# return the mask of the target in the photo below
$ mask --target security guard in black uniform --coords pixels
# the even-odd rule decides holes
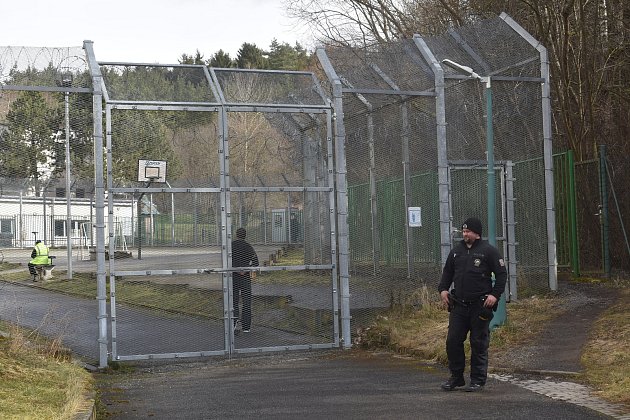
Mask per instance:
[[[464,374],[466,362],[465,358],[464,343],[469,332],[471,349],[470,372],[470,384],[465,390],[471,392],[482,390],[487,378],[489,335],[489,325],[498,304],[499,299],[505,288],[507,273],[504,261],[497,249],[486,241],[481,240],[482,224],[478,218],[469,218],[462,224],[463,240],[454,246],[448,256],[438,288],[443,304],[449,308],[450,314],[446,347],[451,378],[441,386],[443,390],[450,391],[465,385]],[[493,285],[492,272],[496,278]],[[452,283],[454,288],[449,292]]]

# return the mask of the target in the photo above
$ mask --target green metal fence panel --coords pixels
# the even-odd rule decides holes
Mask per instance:
[[[377,181],[377,194],[378,200],[381,252],[383,262],[389,266],[403,263],[406,261],[405,248],[406,243],[405,238],[405,225],[400,223],[401,217],[404,221],[405,210],[404,205],[403,184],[402,180]]]
[[[371,209],[369,184],[349,186],[349,215],[351,250],[352,261],[356,264],[372,263],[375,255],[382,256],[377,265],[398,266],[406,263],[406,248],[405,225],[400,223],[400,219],[405,217],[406,210],[404,204],[403,179],[377,181],[378,227],[380,246],[376,253],[373,247]],[[422,208],[422,226],[414,229],[410,238],[416,244],[412,261],[416,263],[440,264],[440,245],[438,192],[437,173],[427,173],[410,176],[412,194],[414,198],[413,205]]]
[[[414,258],[414,263],[440,265],[440,241],[439,208],[438,173],[425,173],[417,175],[411,177],[411,185],[415,201],[414,204],[421,208],[422,222],[422,226],[413,230],[413,239],[416,245],[415,249]]]
[[[370,196],[370,189],[368,184],[361,184],[352,186],[348,188],[348,207],[349,213],[348,217],[350,240],[351,245],[350,250],[350,256],[352,264],[356,267],[366,264],[372,264],[375,255],[373,247],[374,246],[372,236],[373,231]]]
[[[566,153],[554,155],[554,188],[555,194],[557,253],[559,268],[565,268],[571,265],[571,248],[570,227],[571,223],[570,214],[570,196],[571,184],[569,162]]]
[[[572,151],[568,151],[554,155],[554,184],[555,198],[557,251],[559,268],[564,269],[570,269],[574,275],[579,276],[580,272],[579,256],[577,239],[576,196],[575,173],[575,164]]]

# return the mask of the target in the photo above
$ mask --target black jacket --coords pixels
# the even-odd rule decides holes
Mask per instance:
[[[252,246],[244,240],[238,239],[232,242],[232,267],[242,267],[259,266],[259,261],[256,253]]]
[[[438,288],[439,293],[449,289],[452,282],[454,286],[454,293],[460,300],[473,301],[484,295],[492,294],[498,299],[505,290],[507,275],[505,263],[497,249],[486,241],[478,240],[473,243],[472,247],[468,248],[463,240],[454,246],[447,258]],[[492,272],[495,276],[495,285],[492,284]]]

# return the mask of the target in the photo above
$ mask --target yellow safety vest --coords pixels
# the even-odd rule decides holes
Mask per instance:
[[[49,251],[48,247],[42,242],[35,245],[36,255],[30,262],[31,264],[36,265],[45,265],[49,264],[49,259],[48,255]]]

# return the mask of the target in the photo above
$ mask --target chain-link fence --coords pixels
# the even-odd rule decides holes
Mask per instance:
[[[462,238],[457,229],[465,218],[473,215],[488,221],[489,208],[487,161],[490,135],[493,135],[494,177],[496,243],[506,258],[510,273],[508,299],[556,288],[556,269],[549,89],[545,50],[508,16],[502,16],[435,37],[409,40],[362,49],[333,47],[318,51],[334,99],[339,98],[338,114],[343,112],[343,131],[346,148],[349,218],[351,288],[371,284],[394,303],[405,300],[411,291],[425,285],[432,291],[436,286],[443,263],[453,241]],[[362,317],[352,316],[357,328]],[[421,223],[412,223],[411,217],[421,217]],[[456,64],[450,67],[442,64],[446,61]]]
[[[135,335],[126,327],[135,322],[137,314],[122,312],[112,320],[112,357],[122,360],[149,357],[154,353],[174,356],[237,353],[255,349],[279,350],[339,346],[338,296],[334,252],[335,213],[332,170],[331,111],[312,73],[208,69],[203,66],[157,66],[98,63],[104,79],[108,186],[110,207],[116,207],[116,196],[137,202],[135,237],[132,241],[138,254],[132,264],[110,257],[110,286],[117,290],[113,299],[112,312],[137,299],[138,283],[177,306],[178,321],[173,323],[170,305],[152,304],[152,328],[186,337],[180,341],[153,343],[139,351]],[[234,232],[243,227],[258,256],[243,266],[236,262],[242,249]],[[147,179],[139,162],[163,163],[167,173]]]
[[[50,48],[20,47],[1,47],[0,52],[0,133],[1,142],[0,163],[0,191],[3,246],[32,247],[36,240],[42,240],[50,246],[66,248],[69,261],[84,257],[92,234],[91,223],[93,216],[91,201],[94,193],[91,107],[92,99],[92,87],[84,52],[81,47]],[[28,262],[28,251],[23,257]]]
[[[53,245],[70,249],[65,263],[69,271],[96,271],[100,360],[191,356],[352,345],[351,331],[370,322],[377,313],[397,303],[408,303],[410,292],[424,285],[434,291],[444,261],[465,217],[495,218],[497,244],[505,256],[510,270],[509,297],[557,288],[548,84],[545,50],[508,17],[504,15],[439,37],[411,39],[363,49],[337,47],[317,50],[320,73],[301,72],[215,69],[199,65],[153,65],[97,61],[91,41],[81,49],[2,49],[1,140],[14,151],[2,154],[2,176],[20,180],[3,183],[3,194],[26,197],[18,218],[2,215],[2,227],[13,234],[10,246],[31,247],[35,232]],[[259,259],[259,267],[234,265],[232,249],[238,227],[244,227]],[[445,58],[470,67],[491,83],[492,105],[488,113],[488,83],[441,65]],[[487,172],[488,132],[493,134],[494,171]],[[233,286],[248,273],[257,273],[250,290]],[[495,207],[488,207],[487,184],[494,181]],[[77,261],[80,249],[93,261]],[[491,130],[484,129],[490,113]]]

